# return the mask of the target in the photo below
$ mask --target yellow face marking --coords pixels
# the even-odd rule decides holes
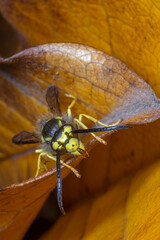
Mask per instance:
[[[85,151],[84,145],[83,145],[81,141],[79,141],[79,148],[77,149],[77,151],[76,151],[71,154],[77,155],[81,155],[82,153],[78,151],[78,150],[79,149],[84,151]]]
[[[70,126],[65,126],[62,133],[61,132],[61,136],[54,142],[53,142],[52,146],[53,150],[62,149],[63,145],[62,147],[61,144],[64,144],[70,135],[71,136],[72,136],[71,129],[72,131],[72,127]]]
[[[67,143],[65,147],[66,147],[66,150],[74,155],[81,155],[82,153],[77,150],[79,149],[85,151],[85,150],[84,146],[80,140],[77,139],[79,138],[71,138],[69,142]]]
[[[72,134],[71,133],[72,127],[70,126],[66,126],[66,128],[65,126],[61,136],[59,136],[61,137],[57,139],[58,142],[65,143],[65,142],[68,138],[68,135]]]
[[[57,139],[58,142],[63,143],[67,140],[68,136],[63,132],[62,131],[62,136],[61,134],[60,138]]]
[[[66,150],[69,152],[73,152],[77,150],[79,146],[79,142],[77,138],[71,138],[67,144],[66,145]]]
[[[70,126],[65,126],[64,129],[64,133],[71,133],[72,127]]]
[[[59,148],[60,144],[58,142],[54,142],[52,145],[53,150],[57,150]]]

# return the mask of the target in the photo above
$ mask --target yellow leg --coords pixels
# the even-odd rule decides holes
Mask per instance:
[[[69,165],[65,163],[61,160],[60,159],[60,163],[64,166],[68,168],[79,178],[81,177],[81,176],[76,169],[75,169]],[[55,161],[56,161],[56,157],[54,156],[50,156],[52,155],[47,154],[47,157]]]
[[[42,156],[47,155],[47,152],[44,151],[44,149],[36,149],[36,151],[34,152],[39,153],[37,164],[37,170],[35,176],[36,177],[37,177],[40,169],[40,165],[42,161],[44,167],[46,171],[48,170],[46,164],[45,166],[45,162],[41,159]]]
[[[115,126],[119,124],[122,120],[123,119],[120,119],[114,123],[109,125],[105,124],[90,116],[85,114],[80,114],[79,117],[79,121],[82,122],[82,118],[84,117],[90,120],[95,123],[97,123],[105,127]]]
[[[105,140],[102,139],[93,133],[90,133],[91,135],[101,143],[103,143],[105,146],[107,144]],[[82,128],[87,129],[88,129],[86,125],[85,125],[78,119],[74,118],[74,120],[75,124],[79,124]]]
[[[69,168],[78,178],[81,178],[81,176],[77,170],[69,165],[65,163],[61,160],[62,161],[60,161],[63,166],[64,164],[64,166]]]
[[[65,94],[66,96],[72,98],[73,99],[71,103],[68,107],[67,112],[69,119],[73,119],[72,118],[71,108],[74,106],[77,99],[77,98],[69,94]]]
[[[35,151],[36,153],[40,153],[44,152],[44,149],[36,149]]]
[[[46,171],[48,171],[48,169],[46,165],[47,160],[46,162],[46,160],[42,158],[41,161]]]
[[[47,154],[45,153],[40,153],[38,157],[37,167],[37,171],[36,172],[35,177],[37,177],[40,169],[41,159],[42,156]]]

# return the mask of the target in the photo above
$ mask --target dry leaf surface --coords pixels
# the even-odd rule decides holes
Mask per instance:
[[[158,96],[160,96],[160,89],[159,84],[160,74],[158,70],[159,68],[159,60],[160,56],[159,51],[160,46],[159,42],[160,16],[160,6],[159,2],[155,0],[142,1],[134,0],[131,2],[127,0],[119,1],[106,0],[90,1],[85,0],[81,1],[76,0],[74,1],[67,0],[63,1],[46,0],[48,1],[39,0],[22,2],[18,0],[4,0],[0,2],[0,12],[14,27],[20,33],[27,39],[30,46],[52,42],[75,42],[88,45],[99,49],[122,60],[140,76],[150,84]]]
[[[13,0],[5,0],[0,2],[0,12],[28,42],[28,46],[51,42],[76,42],[90,45],[121,59],[146,81],[151,85],[158,96],[160,96],[159,79],[160,79],[159,64],[159,30],[160,16],[159,12],[160,6],[157,1],[140,1],[136,0],[130,1],[114,1],[106,0],[93,2],[83,1],[60,1],[46,0],[25,1]],[[156,119],[156,113],[157,100],[151,90],[145,85],[139,89],[135,88],[137,94],[134,102],[135,91],[131,91],[126,110],[120,108],[117,89],[121,88],[121,84],[116,88],[117,98],[110,98],[113,94],[107,93],[107,105],[104,99],[103,89],[94,88],[92,96],[87,96],[87,89],[90,84],[86,85],[85,90],[82,84],[87,82],[73,77],[73,73],[58,77],[54,71],[53,78],[40,70],[41,74],[36,78],[37,73],[31,68],[33,58],[29,58],[30,64],[24,62],[24,66],[11,63],[3,68],[0,75],[1,93],[0,107],[1,111],[0,126],[0,158],[26,150],[31,146],[19,148],[10,143],[10,139],[16,133],[24,129],[30,130],[34,128],[36,120],[48,110],[44,101],[45,90],[50,83],[55,83],[56,78],[59,89],[64,112],[69,102],[64,96],[64,92],[76,93],[79,99],[73,113],[85,112],[100,119],[111,113],[112,120],[117,115],[125,116],[124,120],[130,119],[131,122],[148,121],[154,109],[153,119]],[[158,158],[160,154],[159,148],[160,136],[159,132],[160,126],[159,121],[145,126],[134,127],[134,130],[120,131],[107,138],[108,146],[97,145],[90,153],[90,157],[81,162],[79,169],[83,177],[78,181],[71,175],[63,184],[64,202],[70,205],[80,199],[104,189],[111,183],[131,172]],[[147,221],[142,222],[142,215],[139,207],[150,191],[153,196],[158,195],[158,188],[153,188],[153,193],[144,186],[144,197],[136,204],[131,201],[132,216],[126,216],[133,220],[132,224],[127,223],[130,228],[125,228],[123,219],[125,219],[123,212],[117,225],[117,235],[127,239],[156,238],[156,229],[160,228],[155,224],[159,217],[158,203],[155,198],[150,198],[145,206],[145,216],[150,216]],[[1,181],[3,185],[9,185],[13,182],[18,182],[34,175],[36,164],[36,157],[27,158],[22,155],[22,160],[15,164],[13,160],[1,163]],[[8,228],[16,228],[14,221],[10,224],[11,214],[2,211],[2,229],[6,226],[5,235]],[[154,169],[150,169],[154,179],[148,182],[148,188],[158,182]],[[137,230],[137,237],[132,233],[134,223],[140,221],[140,230]],[[142,96],[147,103],[142,104],[141,89],[145,90],[147,96]],[[120,102],[126,99],[126,92],[121,91]],[[154,216],[150,210],[146,213],[147,206],[155,207]],[[74,89],[69,88],[73,79],[82,85],[74,84]],[[29,221],[23,225],[23,233],[29,225]],[[110,84],[108,90],[112,90],[118,85]],[[13,38],[8,47],[13,49]],[[65,78],[68,84],[63,90]],[[100,102],[100,106],[96,107],[97,98]],[[87,213],[88,205],[84,211],[84,218]],[[148,236],[143,234],[151,233],[150,226],[152,227],[152,234]],[[113,211],[115,221],[119,218]],[[90,142],[91,138],[85,138],[86,143]],[[107,225],[112,229],[109,218]],[[73,220],[73,225],[72,229],[77,229]],[[81,225],[83,230],[84,223],[82,218]],[[112,236],[116,236],[116,231],[112,232]],[[125,113],[130,109],[129,116]],[[94,107],[89,103],[93,97],[92,103]],[[36,210],[30,219],[36,215]],[[79,224],[81,217],[77,216]],[[111,201],[115,200],[114,193]],[[0,49],[0,51],[4,49],[4,44]],[[135,116],[135,109],[139,110]],[[132,217],[136,211],[136,218]],[[101,85],[106,86],[102,80]],[[8,180],[8,175],[13,176]],[[21,42],[21,48],[25,44]],[[139,94],[140,104],[137,98]],[[67,222],[71,222],[71,216]],[[81,235],[79,228],[77,232]],[[141,118],[137,118],[139,113]],[[106,121],[110,121],[107,116]],[[23,234],[15,232],[21,236]],[[142,182],[146,179],[141,178]],[[123,225],[119,226],[120,221]],[[101,105],[105,102],[105,106]]]
[[[0,193],[0,238],[8,240],[12,235],[12,239],[21,239],[40,210],[52,189],[56,187],[56,169],[54,168],[49,172],[44,173],[35,179],[30,177],[35,175],[37,156],[33,153],[29,153],[15,158],[5,159],[5,161],[1,161],[0,168],[1,177],[0,178],[1,184],[9,186],[5,188],[1,188]],[[69,174],[69,170],[65,168],[62,172],[62,178]],[[74,162],[73,166],[78,163]],[[30,180],[24,182],[28,178]],[[18,184],[12,184],[14,183],[20,183]]]
[[[77,103],[73,110],[74,116],[82,113],[86,113],[99,119],[103,119],[104,123],[113,123],[122,118],[122,123],[135,124],[140,124],[154,121],[159,118],[160,112],[160,103],[151,88],[122,62],[100,51],[93,48],[77,44],[48,44],[28,49],[7,59],[0,59],[1,90],[0,94],[1,98],[1,109],[4,114],[0,120],[1,125],[2,157],[15,154],[23,150],[20,150],[10,142],[13,135],[20,131],[25,130],[31,131],[34,127],[36,120],[40,118],[43,114],[47,113],[47,108],[44,97],[46,89],[49,84],[56,84],[60,93],[60,101],[64,112],[70,100],[66,98],[65,93],[69,93],[78,98]],[[46,179],[51,179],[52,170],[49,175],[45,174],[38,179],[31,179],[19,185],[9,187],[8,189],[2,189],[1,194],[5,193],[14,195],[15,192],[16,197],[9,203],[4,199],[4,206],[10,206],[10,211],[16,211],[11,217],[14,221],[6,219],[5,211],[2,207],[2,229],[1,233],[4,237],[6,231],[10,234],[15,231],[19,217],[19,212],[23,211],[24,217],[31,215],[28,221],[18,233],[18,237],[23,235],[49,193],[56,185],[56,178],[54,173],[52,181]],[[29,174],[27,175],[24,169],[17,163],[18,168],[17,175],[22,171],[23,177],[14,176],[8,183],[18,182],[34,175],[36,165],[29,164]],[[85,136],[83,140],[88,151],[93,147],[93,142],[91,136]],[[32,194],[32,183],[39,194],[38,202]],[[32,216],[27,206],[33,206],[34,201],[36,206]],[[62,178],[68,174],[68,170],[64,169]],[[0,167],[2,172],[6,172],[3,163]],[[19,204],[17,209],[17,197],[24,205]],[[29,199],[25,205],[24,199],[28,194]],[[7,185],[3,177],[1,185]],[[80,159],[72,164],[77,165]],[[10,159],[8,164],[13,164]],[[39,182],[43,185],[39,187]],[[24,190],[27,186],[28,191]],[[28,149],[29,147],[23,148]]]
[[[106,192],[79,205],[70,211],[67,216],[61,217],[54,227],[50,231],[40,238],[42,240],[49,240],[54,238],[63,239],[71,239],[77,240],[81,239],[85,240],[104,239],[110,239],[114,240],[119,239],[131,240],[132,239],[136,240],[143,239],[154,239],[158,240],[160,237],[159,227],[160,215],[160,204],[159,200],[160,196],[159,185],[160,177],[160,161],[154,164],[125,179],[119,183],[109,188]]]

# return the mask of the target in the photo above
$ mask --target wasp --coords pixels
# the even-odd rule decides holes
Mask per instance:
[[[60,166],[62,165],[69,168],[78,177],[80,177],[78,171],[66,163],[61,159],[61,155],[67,153],[75,156],[79,156],[85,152],[85,147],[83,143],[80,139],[79,134],[91,133],[93,137],[103,144],[107,142],[95,134],[95,132],[102,132],[115,130],[120,129],[126,129],[131,127],[129,126],[120,124],[121,120],[117,121],[116,123],[111,125],[107,125],[88,115],[84,114],[80,114],[78,118],[73,118],[72,114],[71,109],[74,106],[77,99],[71,95],[66,94],[66,96],[72,98],[71,104],[68,107],[66,115],[62,115],[59,100],[57,88],[55,85],[50,85],[47,90],[46,95],[46,101],[51,112],[51,117],[47,117],[40,121],[39,122],[38,126],[40,134],[33,132],[23,131],[16,135],[12,138],[12,142],[16,144],[24,144],[41,143],[39,148],[34,151],[39,154],[37,164],[37,170],[35,176],[38,176],[41,164],[42,163],[46,171],[48,170],[44,161],[43,156],[45,156],[50,159],[56,161],[57,179],[57,199],[59,208],[63,215],[65,212],[62,200],[62,191],[61,170]],[[89,128],[83,123],[82,118],[86,118],[92,121],[93,123],[101,125],[102,127],[93,128]]]

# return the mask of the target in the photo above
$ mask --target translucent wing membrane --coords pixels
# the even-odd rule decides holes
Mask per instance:
[[[12,140],[13,143],[18,144],[27,144],[40,143],[41,141],[41,140],[36,134],[32,132],[23,131],[13,137]]]
[[[53,113],[57,113],[57,115],[61,115],[61,112],[59,100],[58,93],[57,89],[55,85],[50,85],[47,90],[46,96],[46,100],[51,112]]]

